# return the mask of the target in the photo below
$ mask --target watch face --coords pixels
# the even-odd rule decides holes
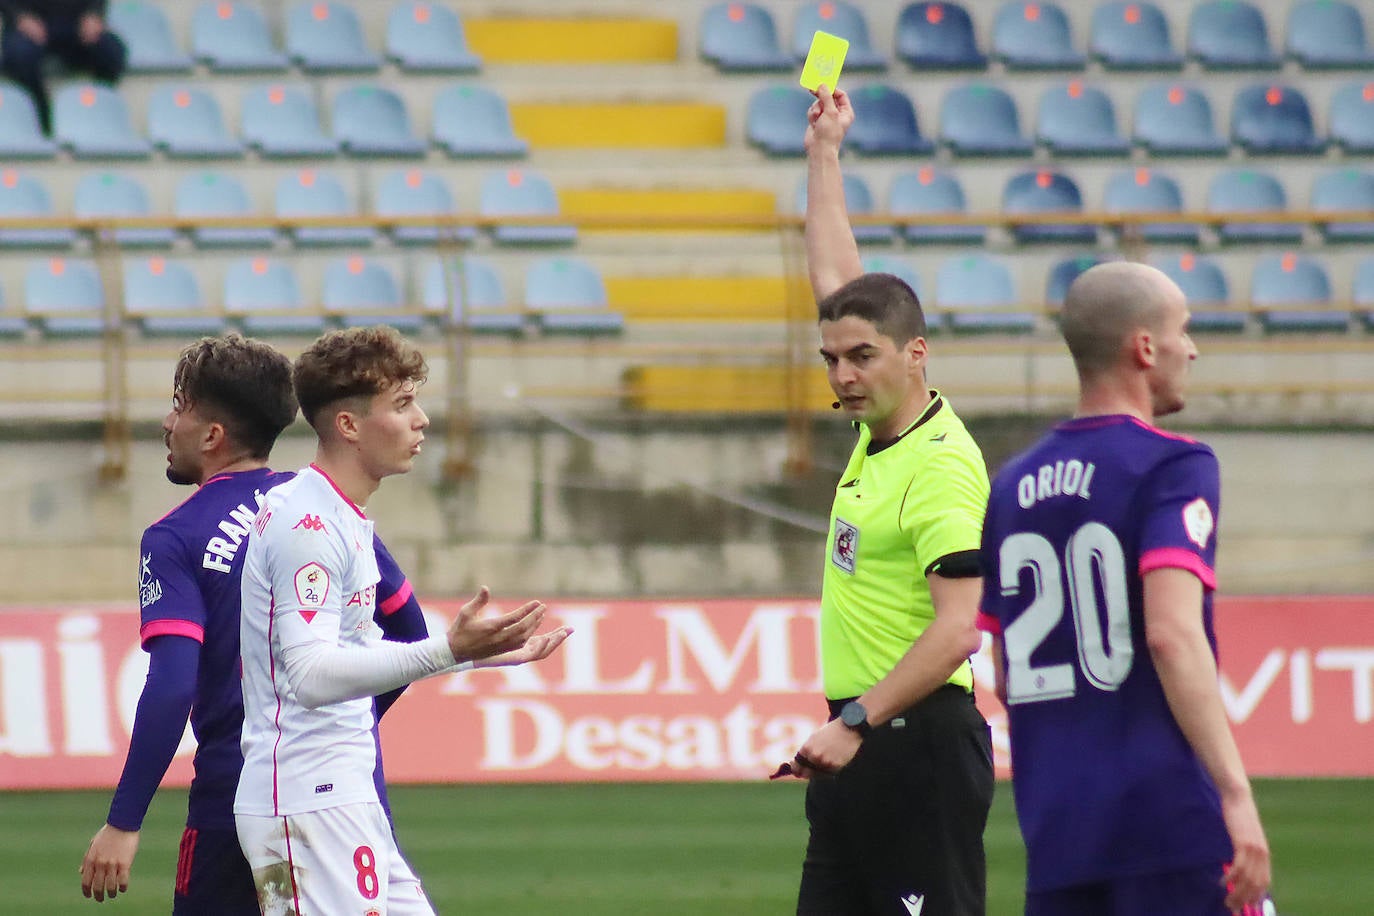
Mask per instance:
[[[844,724],[849,727],[861,727],[866,721],[867,713],[864,707],[857,702],[851,702],[841,709],[841,719]]]

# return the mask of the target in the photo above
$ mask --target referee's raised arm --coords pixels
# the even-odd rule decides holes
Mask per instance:
[[[843,90],[833,90],[822,84],[817,91],[817,100],[808,111],[808,125],[805,136],[808,166],[805,236],[808,269],[815,299],[819,301],[862,274],[862,264],[846,208],[839,154],[842,142],[855,116],[849,97]]]

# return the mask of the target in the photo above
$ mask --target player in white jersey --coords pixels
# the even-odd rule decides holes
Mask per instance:
[[[234,804],[239,840],[252,868],[263,914],[390,916],[432,913],[416,878],[400,854],[375,790],[372,696],[422,677],[465,668],[520,664],[549,656],[569,634],[566,627],[535,635],[546,608],[534,601],[504,615],[481,616],[489,597],[485,587],[461,611],[448,633],[409,644],[383,642],[372,620],[379,575],[373,550],[373,526],[362,508],[384,477],[410,470],[428,422],[415,397],[427,369],[420,354],[389,327],[331,332],[318,339],[295,363],[293,378],[303,413],[320,437],[315,463],[269,494],[249,537],[243,577],[241,632],[245,718],[242,742],[245,760]]]

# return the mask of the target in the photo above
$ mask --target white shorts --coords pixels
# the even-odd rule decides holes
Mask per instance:
[[[379,803],[360,803],[283,817],[268,817],[238,814],[235,818],[240,845],[251,868],[263,916],[435,916],[418,879],[400,853],[384,810]]]

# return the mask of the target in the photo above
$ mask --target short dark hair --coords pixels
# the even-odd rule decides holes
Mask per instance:
[[[818,321],[835,321],[848,316],[858,317],[871,322],[878,331],[892,340],[899,347],[916,338],[925,336],[927,332],[925,317],[917,294],[907,283],[895,275],[884,273],[866,273],[842,286],[818,303]]]
[[[180,355],[174,374],[174,391],[185,406],[193,406],[206,418],[220,423],[234,442],[247,449],[255,459],[267,460],[279,435],[295,419],[297,404],[293,391],[290,360],[266,343],[231,333],[220,337],[204,337],[184,349]]]
[[[314,427],[318,413],[329,405],[347,398],[370,398],[387,390],[395,384],[409,381],[419,384],[425,380],[428,369],[422,354],[393,328],[383,325],[330,331],[318,339],[296,359],[293,375],[296,394],[306,421]]]

